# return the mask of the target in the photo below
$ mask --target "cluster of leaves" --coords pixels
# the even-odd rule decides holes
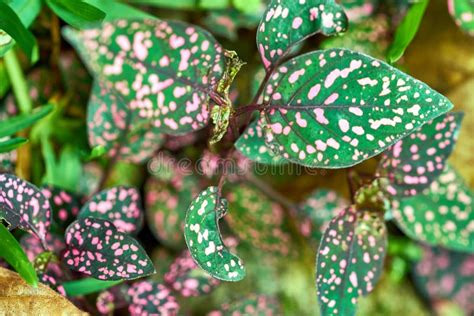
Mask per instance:
[[[366,52],[395,63],[413,38],[429,1],[422,1],[409,8],[389,49],[386,41],[388,24],[382,16],[374,16],[380,1],[270,1],[258,23],[256,39],[263,70],[256,78],[253,100],[236,107],[231,85],[244,64],[234,51],[227,50],[203,27],[180,22],[158,19],[131,9],[126,17],[116,13],[129,6],[112,1],[101,9],[92,1],[47,0],[46,6],[69,25],[63,28],[63,37],[76,49],[93,78],[86,119],[90,152],[80,155],[65,146],[58,161],[49,139],[62,140],[56,129],[67,119],[64,103],[50,95],[45,98],[53,104],[34,110],[20,106],[32,101],[19,90],[28,88],[24,78],[14,76],[19,70],[13,48],[15,41],[33,63],[38,57],[36,41],[28,28],[40,11],[41,3],[27,11],[0,2],[6,18],[0,26],[6,33],[0,53],[11,67],[8,73],[21,114],[1,122],[0,153],[16,149],[27,140],[13,135],[39,121],[29,135],[40,142],[46,166],[40,188],[10,173],[0,173],[0,216],[8,229],[0,223],[1,247],[10,250],[1,255],[33,286],[40,280],[80,305],[83,295],[98,292],[97,311],[107,314],[126,307],[131,315],[179,313],[178,295],[185,298],[209,294],[224,281],[242,281],[248,272],[232,241],[221,236],[221,218],[241,242],[278,258],[295,255],[290,245],[294,228],[313,244],[319,243],[316,261],[316,286],[321,315],[355,315],[358,298],[372,292],[382,274],[388,246],[387,220],[392,220],[410,238],[445,249],[427,248],[428,257],[447,256],[444,251],[464,252],[462,262],[449,261],[439,266],[421,262],[415,269],[430,299],[453,298],[468,311],[472,311],[472,287],[450,281],[448,291],[436,291],[437,283],[445,284],[470,267],[474,245],[474,194],[446,161],[454,149],[462,119],[448,99],[425,84]],[[229,175],[229,170],[219,168],[218,162],[226,157],[234,161],[281,166],[293,164],[314,168],[337,169],[351,167],[380,154],[381,158],[374,176],[362,177],[350,172],[351,203],[331,190],[316,190],[297,206],[283,199],[243,167],[243,174]],[[217,33],[234,40],[236,29],[256,25],[247,18],[251,10],[242,1],[232,1],[232,10],[212,13],[205,26],[219,28]],[[195,175],[190,168],[180,168],[170,156],[156,155],[166,150],[176,151],[203,138],[209,139],[211,151],[204,154],[206,178]],[[104,185],[120,161],[130,168],[147,163],[153,174],[145,184],[143,210],[140,191],[136,186]],[[271,297],[257,295],[223,306],[211,315],[250,313],[279,313],[280,305]],[[150,231],[163,245],[179,254],[160,275],[162,260],[153,263],[138,239],[145,220]],[[108,164],[105,172],[84,195],[76,188],[83,160]],[[462,28],[472,32],[472,3],[459,0],[449,2],[450,11]],[[326,39],[320,50],[297,55],[304,42],[313,35],[338,36],[349,30],[345,36]],[[187,8],[209,8],[206,1],[175,2]],[[17,228],[29,232],[18,242],[9,231]],[[77,171],[69,179],[61,173],[70,168]],[[230,1],[223,1],[222,8],[228,8]],[[259,1],[253,1],[255,7],[263,7]]]

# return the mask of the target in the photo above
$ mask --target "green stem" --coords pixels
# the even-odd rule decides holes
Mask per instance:
[[[18,104],[21,113],[27,114],[31,112],[33,107],[31,99],[29,95],[29,91],[26,80],[24,75],[20,64],[17,58],[13,49],[10,49],[4,56],[6,69]]]

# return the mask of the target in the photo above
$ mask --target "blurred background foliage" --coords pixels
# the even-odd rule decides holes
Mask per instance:
[[[12,152],[0,155],[0,170],[16,172],[19,176],[38,184],[53,184],[86,197],[95,191],[108,164],[100,148],[89,148],[85,121],[87,103],[91,85],[91,79],[73,51],[60,37],[61,22],[51,9],[42,9],[30,30],[35,34],[39,47],[39,61],[33,64],[15,47],[28,83],[29,96],[34,106],[51,103],[56,107],[52,114],[31,129],[29,143]],[[223,303],[236,301],[253,293],[274,297],[279,302],[282,315],[318,315],[314,276],[316,245],[303,237],[298,228],[298,220],[289,212],[283,212],[283,222],[269,223],[254,214],[245,214],[245,202],[231,199],[230,211],[246,221],[227,221],[223,228],[223,235],[240,237],[236,251],[245,263],[248,275],[241,283],[221,283],[209,294],[194,298],[180,297],[181,311],[198,316],[217,308]],[[457,147],[450,160],[474,189],[474,51],[474,39],[459,29],[449,15],[445,1],[435,0],[430,2],[418,33],[397,66],[450,98],[455,105],[455,110],[462,110],[466,113]],[[132,0],[118,3],[111,0],[87,0],[107,14],[105,20],[123,17],[149,16],[186,21],[209,29],[227,49],[237,51],[241,59],[247,62],[237,78],[235,86],[236,105],[244,105],[250,100],[260,63],[255,44],[255,31],[266,3],[261,0]],[[391,236],[389,253],[383,278],[370,296],[361,300],[357,315],[430,315],[434,309],[441,315],[463,315],[462,310],[447,297],[430,302],[426,294],[415,286],[415,265],[423,256],[423,249],[405,236],[393,225],[389,225]],[[327,39],[321,36],[313,37],[298,49],[303,52],[321,48],[344,47],[362,51],[383,60],[398,23],[403,15],[404,6],[393,0],[382,2],[378,11],[351,24],[351,28],[343,37]],[[303,174],[296,176],[290,166],[284,166],[273,172],[268,171],[259,178],[295,203],[301,202],[316,188],[332,189],[348,200],[347,170],[302,170]],[[121,184],[138,186],[148,195],[169,185],[169,175],[149,173],[150,166],[119,161],[106,179],[106,187]],[[171,262],[179,255],[186,245],[182,240],[175,244],[158,241],[150,228],[145,228],[138,236],[154,259],[158,273],[155,277],[161,281]],[[208,148],[206,141],[211,132],[206,129],[187,138],[169,138],[164,148],[176,157],[185,157],[193,161],[199,159]],[[5,118],[21,112],[13,95],[4,59],[0,59],[0,118]],[[271,230],[275,226],[285,232],[285,243],[271,250],[264,247],[269,240],[261,240],[264,246],[252,241],[250,229],[259,223],[258,230],[264,238],[265,229]],[[372,174],[377,164],[377,157],[354,167],[357,171]],[[225,191],[232,192],[249,189],[239,181],[226,185]],[[210,178],[202,177],[194,180],[197,186],[215,181]],[[265,213],[274,210],[270,201],[261,211]],[[214,153],[220,151],[220,145],[209,149]]]

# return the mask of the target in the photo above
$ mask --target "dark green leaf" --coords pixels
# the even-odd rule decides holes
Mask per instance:
[[[22,114],[12,118],[2,121],[0,127],[0,138],[12,135],[19,131],[29,127],[39,120],[47,115],[52,111],[53,107],[52,105],[47,105],[35,110],[32,114]]]
[[[85,0],[84,2],[88,3],[98,8],[106,13],[105,21],[113,21],[118,19],[137,18],[154,18],[154,16],[150,14],[135,8],[124,3],[120,1],[112,0]]]
[[[419,194],[409,198],[400,199],[393,202],[393,215],[399,227],[411,238],[422,241],[431,245],[438,245],[450,249],[467,252],[474,252],[474,231],[472,228],[474,224],[474,194],[464,182],[462,178],[451,166],[447,165],[444,171],[436,180],[431,183],[430,187]]]
[[[262,112],[259,124],[266,133],[266,142],[273,150],[289,161],[310,167],[327,168],[342,168],[354,165],[378,154],[428,121],[450,110],[453,106],[449,100],[423,83],[392,67],[387,64],[363,54],[343,49],[333,49],[322,51],[315,51],[292,59],[280,66],[271,77],[265,89]]]
[[[228,251],[223,242],[218,223],[219,219],[224,216],[228,209],[227,200],[219,196],[217,187],[209,187],[197,196],[191,204],[186,215],[185,226],[185,232],[184,232],[186,243],[193,258],[198,265],[214,277],[226,281],[241,281],[245,276],[245,269],[240,259],[236,256]]]
[[[86,27],[90,23],[102,21],[105,17],[106,13],[92,5],[87,3],[82,0],[46,0],[46,2],[53,12],[66,22],[71,25],[77,28],[82,28]]]
[[[0,33],[4,32],[11,36],[25,53],[32,62],[36,62],[39,56],[38,47],[34,36],[24,25],[18,16],[12,8],[4,2],[0,0],[0,11],[3,13],[0,17]]]
[[[390,63],[394,63],[400,59],[403,55],[406,49],[415,37],[415,36],[418,31],[422,19],[429,2],[429,0],[419,0],[414,2],[406,14],[396,31],[394,39],[388,51],[387,56],[387,61]]]
[[[16,138],[7,139],[9,140],[0,141],[0,153],[3,153],[11,151],[24,144],[28,142],[28,139],[20,137],[14,137]]]
[[[346,316],[355,315],[357,301],[359,296],[366,295],[372,291],[381,274],[386,251],[387,235],[385,224],[380,213],[372,213],[368,211],[358,211],[352,206],[345,209],[331,221],[322,238],[317,257],[317,270],[316,281],[318,292],[318,299],[322,316],[333,315],[342,315]]]
[[[99,280],[92,278],[85,278],[83,279],[64,282],[62,284],[65,290],[67,295],[72,297],[86,295],[102,291],[114,286],[123,282],[122,280],[112,281],[107,281]]]
[[[63,256],[65,265],[71,269],[85,274],[101,280],[127,280],[134,279],[152,274],[155,272],[152,262],[140,244],[133,238],[127,234],[121,232],[110,222],[102,219],[94,218],[83,218],[75,221],[68,227],[65,234],[65,238],[67,249]]]
[[[12,228],[20,228],[30,232],[37,236],[40,240],[44,241],[49,229],[51,222],[51,213],[49,201],[36,186],[13,175],[9,174],[0,174],[0,219],[4,219],[9,223]]]
[[[28,259],[25,253],[20,245],[13,235],[5,227],[1,222],[0,225],[0,257],[6,260],[20,275],[27,283],[37,288],[38,278],[35,271],[34,267]]]

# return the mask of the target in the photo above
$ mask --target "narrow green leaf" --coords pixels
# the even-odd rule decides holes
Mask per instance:
[[[52,111],[53,107],[52,105],[46,105],[36,110],[30,114],[22,114],[17,116],[1,122],[0,129],[0,138],[12,135],[19,131],[29,127],[39,120],[47,115]]]
[[[12,37],[18,44],[32,62],[36,62],[39,56],[38,48],[35,37],[33,35],[24,25],[18,16],[12,8],[8,5],[2,1],[0,1],[0,10],[2,13],[0,17],[0,30],[2,30]]]
[[[0,153],[3,153],[11,151],[24,144],[28,142],[28,139],[20,137],[14,137],[16,138],[12,138],[5,141],[0,141]]]
[[[400,24],[397,29],[395,35],[394,40],[388,50],[387,57],[387,61],[392,64],[399,60],[403,55],[406,49],[414,38],[419,28],[422,19],[428,4],[430,0],[419,0],[412,5]]]
[[[177,9],[195,9],[199,0],[129,0],[128,2],[132,4],[137,4],[153,6],[164,8]]]
[[[38,278],[36,274],[35,270],[19,243],[6,227],[0,223],[0,257],[4,258],[20,275],[26,282],[36,288],[38,283]]]
[[[69,0],[46,0],[46,2],[53,12],[57,15],[63,20],[69,24],[77,28],[82,28],[86,26],[90,23],[102,21],[105,17],[106,13],[96,7],[81,0],[77,0],[73,1]]]
[[[29,27],[33,22],[39,13],[41,9],[41,0],[11,0],[2,2],[7,2],[10,7],[17,15],[25,27]],[[6,34],[4,31],[0,31],[0,58],[4,55],[14,46],[15,42],[10,35]]]
[[[102,280],[98,280],[94,278],[86,278],[84,279],[69,281],[62,283],[67,295],[72,297],[90,294],[102,291],[119,284],[123,282],[122,280],[106,281]]]
[[[105,16],[104,21],[111,21],[119,19],[134,18],[156,18],[150,14],[140,10],[121,2],[113,0],[85,0],[84,2],[88,3],[94,6],[107,13],[106,18]]]

